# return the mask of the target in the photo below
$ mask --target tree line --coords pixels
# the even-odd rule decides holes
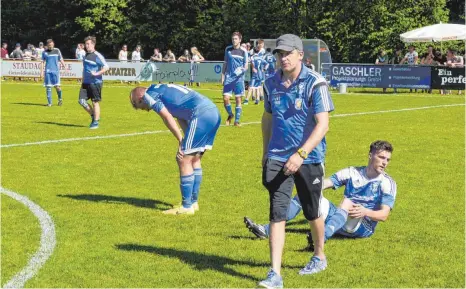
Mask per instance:
[[[73,58],[76,44],[83,41],[85,36],[94,35],[98,39],[97,48],[108,58],[117,58],[121,46],[126,43],[131,51],[137,44],[142,46],[145,58],[150,57],[154,48],[158,47],[163,51],[170,49],[178,55],[185,49],[196,45],[207,60],[222,60],[225,46],[230,43],[230,36],[233,31],[241,31],[244,41],[254,38],[276,38],[283,33],[294,33],[303,38],[319,38],[326,42],[329,47],[334,62],[373,62],[378,51],[383,48],[390,53],[397,47],[407,47],[400,41],[399,34],[416,28],[441,22],[446,23],[464,23],[465,0],[414,0],[410,1],[388,0],[315,0],[311,1],[299,0],[199,0],[192,1],[168,0],[47,0],[38,1],[11,0],[2,2],[2,41],[7,42],[10,49],[19,41],[24,48],[27,43],[35,44],[52,37],[66,58]],[[460,42],[444,43],[443,48],[452,46],[464,51],[464,43]],[[428,44],[419,44],[421,52]]]

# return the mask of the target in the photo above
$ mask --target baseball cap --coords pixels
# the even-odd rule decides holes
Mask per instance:
[[[14,46],[19,47],[22,45],[20,43],[15,43],[17,44]]]
[[[303,51],[303,45],[302,41],[297,35],[291,34],[284,34],[279,37],[276,41],[276,47],[273,51],[273,53],[275,53],[279,50],[289,51],[293,51],[295,49],[299,51]]]

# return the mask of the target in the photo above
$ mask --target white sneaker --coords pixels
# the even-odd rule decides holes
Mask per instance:
[[[163,211],[163,214],[174,215],[193,215],[195,212],[193,206],[190,207],[192,208],[184,208],[183,206],[179,206],[168,210]]]

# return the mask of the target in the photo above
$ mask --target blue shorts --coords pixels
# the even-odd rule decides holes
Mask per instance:
[[[262,80],[256,79],[252,79],[250,85],[250,87],[255,88],[259,88],[261,86],[262,82]]]
[[[184,154],[202,153],[206,150],[211,150],[213,145],[216,134],[220,125],[221,121],[220,113],[217,108],[213,108],[204,112],[200,115],[190,120],[184,133],[184,137],[182,141],[182,150]]]
[[[235,95],[235,97],[240,97],[244,95],[245,90],[244,81],[234,81],[234,82],[224,85],[223,90],[223,95],[231,96],[233,92]]]
[[[47,87],[60,86],[60,76],[59,72],[46,72],[44,76],[44,86]]]

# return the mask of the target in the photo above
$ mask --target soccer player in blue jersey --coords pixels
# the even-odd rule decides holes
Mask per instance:
[[[176,206],[172,209],[163,212],[164,214],[181,215],[192,214],[199,209],[198,201],[200,186],[202,179],[202,175],[201,158],[206,150],[211,150],[214,142],[215,137],[221,121],[220,114],[215,104],[206,97],[197,92],[183,86],[172,84],[151,85],[148,89],[142,87],[138,87],[132,90],[130,96],[131,103],[135,109],[153,110],[160,115],[166,125],[178,141],[179,145],[176,157],[180,173],[180,186],[182,201],[181,206]],[[174,118],[176,118],[184,133],[183,136]]]
[[[252,76],[250,85],[250,89],[245,99],[243,104],[247,105],[249,102],[249,96],[252,95],[254,101],[255,99],[255,104],[258,104],[262,96],[260,92],[260,88],[262,87],[262,83],[265,78],[264,70],[267,69],[267,63],[264,58],[260,56],[256,53],[252,58],[251,64],[252,68]]]
[[[393,207],[396,196],[396,183],[385,171],[391,159],[393,148],[389,142],[378,140],[370,144],[368,165],[359,167],[350,167],[340,170],[329,178],[324,180],[323,189],[345,187],[343,200],[338,208],[326,199],[322,198],[321,203],[325,205],[322,213],[325,217],[325,242],[335,234],[355,238],[363,238],[372,236],[379,221],[386,221]],[[246,226],[258,237],[263,239],[269,237],[269,225],[260,225],[256,224],[250,219],[245,217]],[[295,197],[290,204],[288,211],[287,221],[294,219],[301,212],[301,204],[298,196]],[[309,242],[310,247],[313,248],[312,242]],[[309,235],[307,240],[312,241]]]
[[[240,126],[240,119],[242,111],[241,102],[241,98],[244,94],[244,76],[248,66],[248,53],[240,47],[242,38],[241,33],[235,31],[232,35],[232,45],[225,48],[224,61],[222,72],[222,78],[224,106],[228,114],[226,125],[230,125],[234,116],[234,126]],[[235,93],[236,104],[235,111],[235,115],[233,115],[230,100],[231,95]]]
[[[265,78],[267,78],[275,73],[276,67],[276,61],[277,61],[275,57],[271,52],[271,49],[269,48],[266,49],[266,55],[265,53],[264,58],[268,65],[266,70],[265,73]]]
[[[62,96],[62,91],[60,85],[60,70],[59,63],[61,63],[66,70],[65,63],[63,59],[62,55],[59,49],[54,47],[54,42],[52,39],[48,39],[46,43],[47,43],[47,48],[42,54],[42,64],[43,70],[41,70],[41,78],[44,78],[44,85],[46,88],[46,94],[48,103],[47,106],[52,106],[52,87],[55,87],[58,97],[58,104],[60,107],[63,103]]]
[[[270,251],[272,267],[268,273],[266,279],[260,282],[259,286],[269,288],[283,288],[283,280],[280,274],[282,256],[285,239],[285,223],[293,189],[295,185],[300,198],[304,214],[310,224],[315,245],[314,255],[308,265],[301,270],[299,274],[309,274],[316,273],[325,269],[327,264],[324,252],[324,222],[319,210],[324,172],[323,164],[325,159],[326,145],[325,135],[329,127],[329,113],[335,109],[325,79],[320,75],[310,70],[303,65],[303,45],[301,40],[298,36],[291,34],[286,34],[277,38],[275,52],[280,63],[280,69],[265,81],[265,94],[264,105],[265,109],[262,119],[263,149],[263,167],[262,182],[269,192],[270,202]]]
[[[109,68],[104,57],[100,53],[95,50],[96,38],[92,36],[89,36],[84,39],[87,52],[83,60],[83,73],[82,84],[79,95],[79,104],[88,112],[91,117],[90,129],[97,129],[99,126],[99,122],[101,113],[100,106],[100,102],[102,99],[102,87],[103,83],[102,76]],[[92,107],[87,103],[90,98],[92,102]]]

